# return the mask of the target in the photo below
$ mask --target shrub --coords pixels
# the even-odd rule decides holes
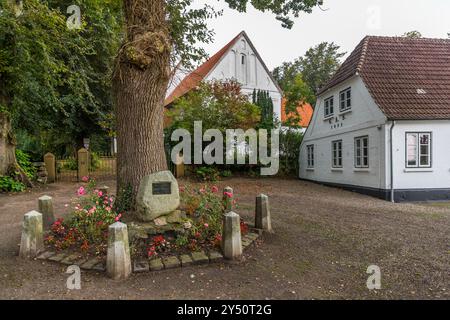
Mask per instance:
[[[202,181],[216,181],[219,179],[220,175],[220,174],[219,170],[214,167],[207,167],[203,166],[205,167],[199,167],[195,172],[197,177]]]
[[[22,183],[8,176],[0,176],[0,192],[21,192],[25,190],[26,186]]]
[[[22,150],[16,149],[16,156],[17,162],[18,164],[28,177],[30,180],[34,180],[36,176],[37,170],[30,160],[30,156]]]
[[[225,178],[227,177],[231,177],[233,175],[231,170],[222,170],[220,173],[221,176]]]
[[[76,158],[74,157],[68,157],[63,163],[62,168],[68,170],[77,170],[78,168],[78,163]]]
[[[300,147],[303,138],[303,134],[299,131],[292,128],[287,129],[287,130],[280,132],[280,174],[285,175],[293,176],[297,177],[299,172],[299,155]]]
[[[94,171],[100,168],[101,162],[101,160],[99,154],[95,152],[91,152],[90,155],[90,169]]]

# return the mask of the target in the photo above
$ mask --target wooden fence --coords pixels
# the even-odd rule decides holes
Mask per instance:
[[[117,170],[117,159],[115,154],[101,153],[91,153],[83,148],[78,151],[77,157],[55,157],[52,153],[47,153],[44,157],[44,162],[47,170],[49,183],[56,182],[77,182],[82,181],[83,177],[91,177],[98,181],[115,179]],[[178,178],[184,176],[184,164],[178,165],[173,164],[170,158],[170,153],[166,148],[166,153],[168,165],[168,169]]]

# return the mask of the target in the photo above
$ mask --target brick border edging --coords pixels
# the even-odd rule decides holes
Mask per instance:
[[[163,258],[159,258],[152,260],[145,259],[133,261],[133,273],[141,273],[158,271],[184,267],[195,265],[205,265],[224,261],[223,254],[217,251],[212,251],[205,253],[205,251],[199,251],[188,254],[183,254],[179,256],[175,255]],[[106,272],[106,261],[103,261],[97,257],[88,258],[82,257],[77,253],[59,252],[57,253],[53,251],[44,251],[38,255],[37,259],[46,261],[55,262],[66,265],[77,265],[82,269],[102,272]],[[248,247],[262,235],[262,230],[256,229],[251,229],[246,235],[242,237],[242,246],[244,250]]]

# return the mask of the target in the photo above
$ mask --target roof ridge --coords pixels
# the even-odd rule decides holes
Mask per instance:
[[[446,42],[450,42],[450,38],[436,38],[428,37],[412,38],[404,36],[386,36],[372,35],[368,35],[364,38],[377,39],[395,39],[409,41],[427,41]]]
[[[356,72],[354,73],[358,74],[361,72],[364,65],[365,60],[368,46],[368,43],[370,39],[370,36],[366,36],[362,41],[363,42],[361,52],[360,59],[359,57],[359,62],[356,68]]]

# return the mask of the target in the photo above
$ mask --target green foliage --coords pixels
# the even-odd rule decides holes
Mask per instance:
[[[14,130],[23,129],[32,136],[57,139],[66,145],[79,145],[81,140],[92,133],[104,131],[100,124],[112,111],[110,75],[114,57],[118,49],[122,25],[120,0],[99,1],[95,0],[53,0],[46,2],[35,0],[23,1],[24,7],[23,14],[17,18],[4,0],[0,4],[0,72],[0,96],[6,100],[6,107],[12,115]],[[66,25],[67,15],[67,7],[73,4],[81,6],[83,23],[80,30],[69,30]],[[36,143],[43,144],[45,140],[37,138]]]
[[[274,69],[273,74],[283,91],[285,91],[288,102],[287,106],[292,112],[299,102],[307,102],[315,105],[316,95],[319,90],[332,76],[336,72],[340,65],[340,59],[346,54],[339,52],[340,47],[333,43],[322,42],[318,45],[308,50],[303,57],[300,57],[292,62],[286,62]]]
[[[248,101],[248,96],[241,92],[241,86],[236,82],[231,80],[223,82],[218,81],[202,83],[197,90],[191,91],[183,97],[175,101],[173,108],[168,112],[168,116],[172,121],[171,126],[166,130],[165,137],[169,138],[173,130],[180,128],[186,129],[193,135],[195,121],[202,121],[202,127],[203,133],[209,129],[218,129],[225,137],[227,129],[241,129],[246,130],[252,128],[256,128],[260,123],[260,108]],[[203,167],[194,172],[201,180],[216,181],[220,175],[220,166],[213,167]],[[222,141],[224,150],[226,141]]]
[[[196,176],[202,181],[216,181],[218,180],[220,176],[220,172],[216,167],[210,166],[202,166],[204,167],[200,167],[195,170]]]
[[[101,161],[99,154],[95,152],[90,152],[90,169],[93,171],[97,170],[99,167],[100,169]]]
[[[68,157],[62,164],[62,168],[68,170],[78,170],[78,163],[76,158],[74,157]]]
[[[127,185],[129,186],[123,188],[119,191],[116,199],[114,208],[116,212],[129,212],[133,209],[133,205],[132,198],[133,190],[131,185]]]
[[[7,176],[0,176],[0,192],[21,192],[25,190],[26,186],[22,183],[18,181],[17,182],[14,178]]]
[[[270,130],[274,128],[274,107],[273,102],[268,91],[254,90],[252,98],[253,104],[257,105],[260,109],[261,119],[257,128]]]
[[[222,170],[220,173],[221,176],[225,178],[231,177],[233,174],[231,170]]]
[[[194,121],[202,121],[203,131],[210,129],[217,129],[224,133],[226,129],[235,128],[247,129],[256,127],[260,120],[260,113],[257,106],[249,102],[247,96],[241,92],[241,85],[235,81],[232,80],[223,82],[219,81],[207,82],[200,84],[199,88],[190,92],[176,101],[173,107],[168,113],[168,117],[172,119],[171,129],[182,128],[187,129],[190,133],[194,134]]]
[[[25,173],[30,180],[34,180],[36,176],[37,170],[30,160],[30,156],[22,150],[16,149],[15,151],[17,163]]]
[[[403,37],[405,37],[413,39],[417,39],[422,38],[422,36],[421,32],[417,31],[410,31],[405,33],[404,32]]]
[[[301,143],[303,139],[303,134],[299,131],[290,127],[289,129],[280,132],[280,169],[279,174],[291,176],[298,177],[299,169],[299,159],[298,159],[300,148]]]

